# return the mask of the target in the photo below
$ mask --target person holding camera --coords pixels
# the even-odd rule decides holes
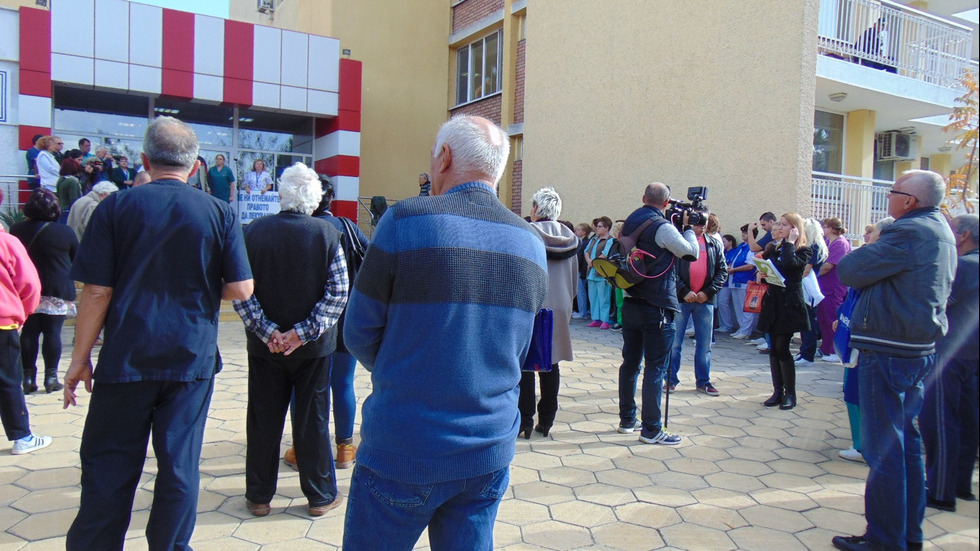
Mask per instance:
[[[649,220],[650,224],[637,236],[636,247],[655,257],[644,280],[626,290],[623,307],[623,361],[619,372],[620,422],[617,430],[624,434],[632,433],[639,425],[641,429],[639,441],[650,444],[678,445],[682,437],[668,433],[664,428],[660,406],[670,349],[674,336],[674,315],[680,311],[677,293],[675,262],[678,257],[691,261],[698,260],[699,246],[694,232],[689,223],[690,210],[674,216],[681,220],[667,220],[663,214],[670,201],[670,190],[664,183],[654,182],[645,187],[642,206],[628,216],[622,230],[623,235],[630,236]],[[635,395],[641,357],[645,367],[642,388],[642,407],[640,423],[637,422]]]

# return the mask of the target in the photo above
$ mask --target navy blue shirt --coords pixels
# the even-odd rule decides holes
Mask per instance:
[[[99,383],[114,383],[146,380],[163,381],[190,381],[210,378],[221,368],[216,344],[222,284],[252,279],[241,228],[229,204],[179,181],[161,180],[146,185],[114,193],[101,202],[92,215],[70,272],[71,279],[114,289],[105,321],[104,341],[94,373]]]
[[[771,242],[773,239],[771,235],[771,231],[766,233],[763,237],[757,240],[757,245],[764,250],[767,244]]]

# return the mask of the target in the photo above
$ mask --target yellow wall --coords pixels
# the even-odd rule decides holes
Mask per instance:
[[[445,84],[448,78],[449,62],[447,41],[450,33],[451,11],[444,0],[416,0],[409,2],[382,0],[334,2],[332,36],[340,39],[342,48],[351,49],[351,58],[363,61],[360,195],[383,195],[393,200],[418,195],[418,174],[429,171],[431,150],[438,127],[447,117]]]
[[[844,174],[860,177],[872,178],[874,170],[874,151],[876,112],[872,110],[856,110],[848,113],[846,121],[845,136]]]
[[[658,180],[671,186],[675,197],[685,197],[687,186],[710,185],[709,205],[721,216],[724,233],[736,233],[739,225],[756,219],[763,211],[809,210],[818,0],[787,2],[718,2],[713,0],[625,2],[564,1],[531,3],[528,8],[523,189],[524,215],[530,209],[530,197],[541,186],[554,186],[563,197],[563,217],[577,223],[602,215],[620,219],[639,206],[645,184]]]

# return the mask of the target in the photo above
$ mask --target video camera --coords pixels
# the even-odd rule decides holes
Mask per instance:
[[[693,225],[705,225],[707,221],[707,205],[703,202],[707,199],[708,190],[707,186],[688,187],[687,198],[690,203],[685,203],[675,199],[670,199],[664,216],[679,230],[683,230],[683,215],[688,212],[688,224]]]

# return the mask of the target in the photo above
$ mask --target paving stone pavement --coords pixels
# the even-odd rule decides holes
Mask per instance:
[[[511,472],[511,485],[500,507],[495,530],[496,549],[695,550],[829,550],[832,535],[864,533],[863,490],[867,466],[839,459],[836,452],[851,442],[841,387],[842,367],[821,362],[798,369],[799,407],[789,412],[760,406],[771,392],[767,358],[743,342],[719,335],[712,354],[712,379],[722,396],[709,398],[693,388],[692,340],[686,341],[678,391],[670,396],[669,429],[685,438],[679,447],[646,445],[614,430],[618,420],[617,385],[621,335],[572,322],[576,361],[562,363],[561,409],[549,438],[535,433],[530,440],[519,440]],[[269,517],[253,518],[246,510],[243,495],[247,374],[244,335],[240,322],[221,322],[218,341],[226,367],[217,377],[201,460],[201,492],[193,544],[196,551],[252,549],[339,549],[343,532],[343,507],[315,520],[308,516],[296,473],[282,465],[278,492]],[[80,473],[78,451],[88,398],[83,392],[80,406],[63,412],[60,395],[40,392],[27,398],[34,431],[55,437],[50,448],[25,456],[11,456],[9,443],[0,444],[0,550],[64,549],[64,537],[78,506]],[[924,527],[928,550],[978,550],[978,504],[959,501],[956,514],[927,509]],[[126,547],[135,550],[147,548],[143,534],[149,511],[156,467],[151,448],[137,495]],[[369,374],[360,368],[355,381],[359,402],[370,392]],[[72,328],[66,328],[62,374],[70,357]],[[349,490],[351,470],[337,470],[341,492]],[[428,549],[424,533],[416,549]],[[287,428],[283,451],[291,441]]]

